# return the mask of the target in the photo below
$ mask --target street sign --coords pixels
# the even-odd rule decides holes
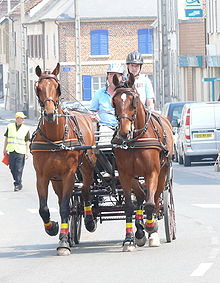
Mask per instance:
[[[201,0],[186,0],[185,3],[186,8],[201,8]]]
[[[68,72],[72,70],[72,67],[66,66],[64,67],[62,67],[62,71],[64,72]]]
[[[185,16],[188,17],[194,17],[192,18],[197,17],[202,17],[203,15],[203,10],[201,9],[185,9]]]

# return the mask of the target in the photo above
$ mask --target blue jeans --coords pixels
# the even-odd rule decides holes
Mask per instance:
[[[10,161],[9,167],[12,174],[14,180],[14,184],[15,186],[23,184],[22,183],[22,175],[25,162],[25,154],[21,154],[14,151],[9,153],[9,163]]]

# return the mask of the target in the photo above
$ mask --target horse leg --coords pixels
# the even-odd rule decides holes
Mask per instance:
[[[143,207],[143,203],[145,196],[145,194],[141,186],[138,181],[139,180],[133,179],[132,183],[132,187],[134,191],[137,201],[137,208],[135,216],[135,224],[137,231],[136,229],[135,236],[135,242],[139,247],[144,246],[146,242],[146,238],[144,228],[144,220]]]
[[[126,175],[119,170],[120,174],[119,175],[120,182],[122,186],[123,190],[123,194],[125,199],[124,209],[126,218],[126,231],[125,238],[123,242],[123,252],[129,252],[134,250],[135,246],[134,236],[133,229],[133,224],[132,220],[134,211],[134,208],[131,197],[131,190],[132,180],[133,178]]]
[[[92,205],[91,198],[90,187],[93,182],[93,167],[90,161],[85,158],[83,164],[80,171],[81,171],[83,179],[82,194],[82,195],[84,202],[84,223],[86,228],[89,232],[93,232],[96,230],[97,226],[97,220],[94,218],[92,210]]]
[[[152,247],[156,247],[160,246],[160,242],[158,232],[157,234],[158,229],[158,225],[157,220],[155,216],[155,199],[154,201],[156,190],[157,190],[158,180],[158,173],[154,172],[150,177],[149,179],[145,178],[148,190],[147,199],[146,203],[144,209],[145,207],[146,218],[145,229],[148,233],[149,241],[149,246]]]
[[[47,234],[51,236],[54,236],[58,234],[59,227],[58,222],[52,221],[50,219],[50,214],[49,209],[47,204],[48,194],[48,190],[49,180],[45,178],[37,176],[37,188],[39,199],[39,213],[44,223],[44,227]]]
[[[69,255],[71,252],[69,241],[69,221],[70,209],[69,204],[70,198],[72,191],[72,187],[74,183],[74,176],[72,172],[67,175],[69,176],[64,176],[62,181],[52,181],[53,186],[54,190],[58,197],[60,210],[61,224],[59,238],[59,243],[57,249],[57,255],[63,256],[65,255]]]

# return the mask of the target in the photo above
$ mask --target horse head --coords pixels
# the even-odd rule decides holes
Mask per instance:
[[[121,138],[125,140],[132,138],[132,127],[136,118],[137,110],[137,105],[139,100],[139,96],[136,91],[134,85],[135,78],[134,78],[133,74],[130,74],[128,80],[120,82],[119,81],[116,75],[114,75],[113,80],[113,82],[116,88],[115,87],[115,92],[113,97],[112,100],[113,107],[115,108],[115,114],[119,123],[119,129],[118,133]]]
[[[56,118],[57,110],[59,103],[59,98],[61,94],[60,89],[60,85],[57,76],[59,74],[60,68],[60,64],[58,63],[55,69],[54,69],[52,73],[48,72],[42,72],[40,67],[38,66],[36,67],[35,72],[39,79],[38,80],[35,85],[36,94],[42,110],[42,114],[44,118],[45,117],[48,122],[54,122]]]

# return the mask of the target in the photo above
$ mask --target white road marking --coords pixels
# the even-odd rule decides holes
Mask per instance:
[[[38,214],[39,213],[39,209],[28,209],[26,210],[33,214]],[[49,208],[49,211],[52,212],[58,212],[58,209],[56,208]]]
[[[214,263],[202,263],[198,266],[199,267],[195,269],[190,276],[201,277],[210,269],[213,264]]]
[[[194,206],[204,208],[220,208],[220,204],[191,204]]]
[[[5,213],[1,211],[0,210],[0,215],[4,215]]]

